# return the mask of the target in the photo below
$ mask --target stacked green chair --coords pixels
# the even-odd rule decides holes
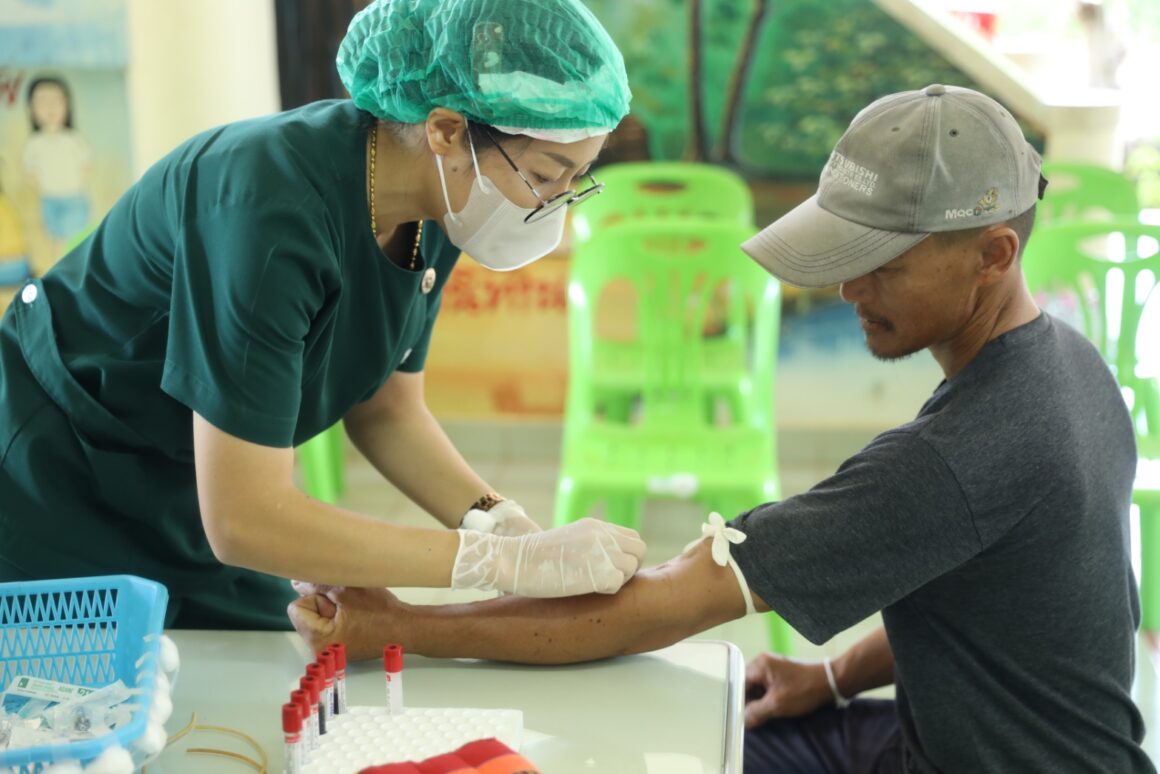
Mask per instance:
[[[748,226],[753,225],[754,209],[752,194],[745,180],[727,169],[709,164],[690,162],[630,162],[601,167],[596,174],[605,187],[601,194],[588,200],[574,211],[572,221],[574,238],[579,245],[604,228],[644,219],[657,220],[697,219],[706,220],[724,220]]]
[[[740,225],[702,221],[672,222],[659,231],[651,222],[643,221],[598,231],[584,250],[574,254],[568,288],[570,357],[562,468],[556,511],[558,524],[582,518],[598,500],[611,500],[609,520],[636,527],[642,500],[652,496],[693,499],[728,516],[777,496],[772,409],[774,359],[777,338],[779,285],[738,247],[753,231]],[[640,406],[634,422],[611,421],[598,411],[593,381],[600,322],[597,316],[601,294],[615,284],[630,286],[634,295],[635,343],[640,354]],[[750,309],[750,321],[738,335],[747,353],[746,411],[727,425],[713,424],[705,414],[707,351],[713,342],[712,309],[723,294],[731,307]]]
[[[1160,630],[1160,379],[1160,368],[1151,373],[1146,358],[1160,352],[1160,226],[1140,224],[1135,218],[1102,222],[1075,222],[1043,225],[1031,236],[1023,258],[1024,274],[1040,305],[1072,323],[1093,341],[1110,366],[1127,398],[1136,433],[1140,463],[1132,499],[1140,510],[1141,596],[1144,629]],[[1141,329],[1141,320],[1152,320],[1148,329]]]
[[[772,408],[779,321],[780,284],[738,248],[754,231],[748,225],[686,218],[658,222],[643,219],[600,229],[573,255],[568,290],[570,369],[561,466],[554,517],[559,525],[581,518],[602,501],[607,520],[637,528],[645,500],[659,498],[691,500],[728,518],[780,496],[775,461],[775,432]],[[630,422],[608,416],[600,409],[596,378],[602,293],[618,285],[632,288],[636,350],[639,354],[639,406]],[[744,355],[745,380],[738,393],[744,405],[723,424],[706,415],[704,407],[712,391],[713,349],[723,332],[712,321],[715,309],[737,310],[738,323],[732,333]],[[775,649],[789,652],[790,630],[771,613],[771,636]]]
[[[598,174],[606,189],[573,212],[574,251],[581,253],[593,235],[624,224],[647,221],[662,229],[666,223],[686,221],[721,221],[749,227],[753,231],[754,208],[752,194],[745,180],[727,169],[709,164],[686,162],[633,162],[602,167]],[[638,344],[604,337],[594,342],[593,363],[593,390],[601,410],[610,418],[626,422],[639,398],[643,360]],[[722,404],[735,414],[746,404],[740,390],[746,385],[745,354],[737,331],[746,311],[734,305],[717,315],[724,334],[704,343],[705,370],[703,375],[708,387],[704,409],[710,417]]]
[[[1068,162],[1044,160],[1042,172],[1049,184],[1037,209],[1037,222],[1109,220],[1123,218],[1138,219],[1139,206],[1135,184],[1119,172],[1105,167],[1079,162]]]
[[[342,424],[336,424],[297,447],[297,458],[303,477],[304,490],[311,496],[326,503],[335,504],[344,492],[345,484],[343,451],[344,445]]]

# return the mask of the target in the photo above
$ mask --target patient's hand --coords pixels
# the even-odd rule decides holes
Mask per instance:
[[[384,644],[405,642],[404,625],[407,606],[386,589],[323,586],[294,580],[293,585],[301,597],[288,605],[287,612],[294,627],[315,653],[332,643],[344,643],[349,660],[380,658]]]
[[[748,664],[746,672],[746,691],[745,724],[747,729],[757,727],[772,719],[801,716],[832,703],[833,699],[821,662],[810,662],[789,658],[773,653],[763,653]]]

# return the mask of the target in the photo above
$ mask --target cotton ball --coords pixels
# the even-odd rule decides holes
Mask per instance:
[[[164,693],[167,695],[172,695],[172,684],[168,676],[163,671],[159,671],[154,677],[154,693]]]
[[[82,774],[82,769],[79,763],[73,762],[63,762],[51,766],[43,770],[41,774]]]
[[[173,709],[173,703],[167,691],[156,690],[153,695],[149,713],[149,717],[150,723],[154,723],[162,725],[168,720],[172,713]]]
[[[165,729],[161,723],[150,721],[144,733],[134,743],[134,747],[150,759],[160,754],[164,748],[168,738]]]
[[[84,774],[133,774],[135,767],[130,753],[120,746],[107,749],[84,769]]]
[[[176,674],[180,666],[180,659],[178,649],[173,640],[168,635],[161,635],[159,642],[159,662],[162,669],[166,674],[172,676],[174,683],[176,679]]]

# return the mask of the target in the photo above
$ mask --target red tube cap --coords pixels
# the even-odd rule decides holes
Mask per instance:
[[[308,675],[300,678],[300,684],[302,688],[308,692],[312,704],[318,704],[320,693],[324,689],[324,685],[316,676]]]
[[[325,649],[319,652],[317,661],[324,669],[325,676],[328,681],[333,681],[336,669],[336,664],[333,652],[328,649]]]
[[[290,692],[291,700],[298,705],[304,719],[310,716],[314,704],[311,700],[309,691],[304,689],[300,689]]]
[[[341,643],[336,643],[329,646],[329,648],[335,657],[335,662],[336,670],[341,671],[345,670],[347,663],[345,645]]]
[[[384,647],[384,667],[385,671],[394,673],[403,671],[403,650],[401,646],[396,644],[389,644]]]
[[[298,703],[293,702],[283,704],[282,709],[282,725],[284,733],[292,734],[301,732],[302,728],[302,710]]]

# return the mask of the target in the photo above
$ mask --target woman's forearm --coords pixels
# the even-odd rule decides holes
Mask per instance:
[[[292,483],[293,450],[262,447],[227,435],[195,416],[194,431],[198,494],[203,528],[216,557],[224,563],[284,577],[342,586],[401,586],[448,587],[459,542],[456,532],[400,526],[373,517],[322,503],[299,491]]]
[[[377,396],[368,403],[351,411],[345,421],[347,432],[358,449],[383,476],[413,501],[448,527],[457,528],[470,505],[491,488],[471,467],[457,450],[422,400],[422,394],[417,385],[409,385],[403,390],[395,389],[405,397],[389,401]],[[391,380],[409,380],[418,378],[413,374],[395,375]]]
[[[215,553],[221,562],[287,578],[296,578],[330,585],[448,587],[451,581],[451,570],[458,548],[458,533],[396,525],[381,519],[320,503],[289,487],[285,493],[247,507],[245,513],[224,514],[218,521],[229,526],[213,528],[205,526]]]

